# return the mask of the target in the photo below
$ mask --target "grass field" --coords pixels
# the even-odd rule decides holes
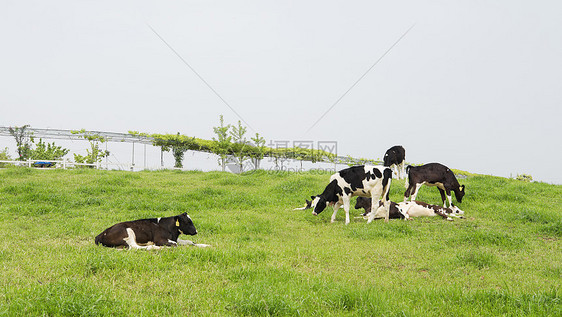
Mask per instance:
[[[39,170],[12,168],[0,170],[0,267],[0,315],[15,316],[171,316],[233,316],[306,315],[365,316],[562,316],[562,186],[524,182],[489,176],[471,176],[460,181],[466,188],[467,193],[461,206],[468,218],[449,222],[437,217],[385,223],[379,220],[367,225],[363,219],[353,219],[348,226],[344,225],[345,213],[340,210],[337,223],[330,224],[331,209],[315,217],[308,211],[292,211],[312,195],[321,193],[330,174],[314,173],[275,173],[259,172],[239,175],[217,172],[129,172],[88,170]],[[183,237],[201,243],[212,244],[212,248],[177,247],[156,251],[120,251],[94,245],[94,237],[112,224],[126,220],[177,215],[187,211],[200,232],[194,237]],[[423,187],[417,199],[433,203],[439,203],[439,192],[434,188]],[[401,202],[404,191],[404,181],[393,180],[390,199]],[[360,211],[352,209],[352,216],[358,216]]]

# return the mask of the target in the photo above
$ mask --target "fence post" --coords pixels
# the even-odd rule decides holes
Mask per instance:
[[[31,160],[29,157],[28,162],[28,166],[30,169],[32,165]]]

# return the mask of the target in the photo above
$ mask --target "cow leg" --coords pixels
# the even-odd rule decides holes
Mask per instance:
[[[336,219],[337,212],[339,209],[341,205],[339,202],[336,202],[333,207],[334,211],[331,218],[331,223],[334,223]]]
[[[350,202],[351,196],[344,196],[343,198],[342,196],[343,203],[343,207],[345,211],[346,215],[346,220],[345,224],[348,225],[350,222],[349,209],[350,211]]]
[[[136,236],[134,232],[131,228],[127,228],[126,231],[128,235],[123,239],[130,249],[151,249],[148,247],[153,247],[151,246],[140,246],[136,241]]]
[[[445,208],[446,206],[446,198],[445,191],[441,188],[438,187],[438,189],[440,193],[442,201],[442,204]]]
[[[446,192],[449,204],[449,208],[453,208],[452,199],[451,192],[452,191],[448,190]]]
[[[419,190],[423,184],[415,184],[415,189],[412,195],[411,194],[411,199],[409,200],[414,201],[415,201],[418,193],[419,191]]]
[[[402,161],[399,165],[399,179],[405,178],[405,177],[404,165],[405,161]],[[402,176],[403,174],[404,176]]]
[[[190,245],[188,246],[203,247],[210,247],[210,245],[204,244],[198,244],[193,242],[189,240],[184,240],[178,239],[177,241],[177,245],[181,246]]]

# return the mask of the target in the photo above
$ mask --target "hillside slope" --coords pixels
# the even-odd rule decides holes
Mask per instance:
[[[0,231],[2,235],[0,262],[3,272],[0,276],[0,315],[194,315],[404,315],[408,316],[561,315],[562,255],[562,186],[524,182],[489,176],[471,176],[460,181],[468,192],[460,205],[468,218],[449,222],[435,217],[407,221],[375,222],[368,224],[357,218],[345,227],[343,209],[338,215],[338,223],[330,224],[331,209],[313,217],[310,211],[292,211],[312,195],[321,193],[330,175],[323,173],[270,173],[262,171],[240,175],[217,172],[121,172],[117,171],[0,169]],[[184,212],[191,214],[200,234],[189,239],[214,246],[208,249],[183,247],[154,251],[119,251],[94,245],[94,236],[116,222],[149,217],[172,216]],[[436,188],[423,187],[417,199],[433,203],[440,201]],[[401,202],[405,182],[394,180],[390,199]],[[360,211],[353,209],[352,216],[359,216]]]

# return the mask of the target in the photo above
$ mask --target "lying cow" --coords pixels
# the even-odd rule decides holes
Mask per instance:
[[[389,206],[388,199],[390,186],[392,178],[392,171],[390,168],[377,166],[365,166],[361,165],[344,169],[332,175],[329,183],[324,190],[322,194],[315,196],[311,196],[312,201],[301,209],[314,208],[312,214],[317,215],[320,213],[329,205],[333,206],[334,211],[331,218],[331,223],[335,222],[338,209],[342,206],[346,213],[346,224],[350,223],[349,213],[351,197],[358,196],[371,197],[372,201],[378,202],[382,197],[385,222],[388,222],[389,216]],[[371,222],[374,218],[369,217],[368,222]]]
[[[361,215],[364,217],[368,215],[371,211],[372,204],[371,202],[371,198],[365,197],[357,197],[356,203],[355,205],[355,209],[359,209],[364,208],[365,212]],[[398,207],[397,203],[390,201],[389,214],[389,219],[404,219],[405,217]],[[384,214],[383,217],[375,215],[375,219],[384,218]],[[379,201],[379,207],[382,207],[383,205],[382,201]]]
[[[407,214],[410,218],[415,217],[430,216],[434,216],[438,215],[448,220],[452,220],[452,217],[464,218],[461,215],[465,213],[457,207],[452,209],[436,205],[429,204],[419,201],[397,203],[390,201],[390,219],[404,219],[404,214]],[[370,199],[365,197],[358,197],[355,208],[358,209],[363,208],[365,209],[364,218],[371,210]],[[383,216],[375,214],[373,218],[378,219],[383,218]],[[379,202],[379,206],[382,206],[381,202]]]
[[[465,194],[465,186],[459,184],[453,172],[447,167],[438,163],[431,163],[420,166],[408,166],[406,169],[406,174],[408,175],[408,179],[405,185],[407,189],[404,195],[404,203],[408,197],[411,197],[411,201],[415,201],[417,195],[419,190],[422,185],[435,186],[439,189],[444,207],[446,206],[445,202],[447,197],[449,204],[449,208],[454,208],[454,205],[452,204],[451,191],[453,191],[458,202],[461,203],[462,199]]]
[[[461,215],[465,213],[457,207],[453,208],[448,208],[441,206],[429,204],[419,201],[411,201],[409,202],[402,202],[398,204],[398,208],[405,213],[410,217],[435,216],[437,215],[442,217],[447,220],[451,221],[454,220],[450,217],[465,218]]]
[[[190,217],[185,213],[177,216],[162,218],[152,218],[118,223],[110,227],[105,230],[95,238],[95,243],[108,247],[115,247],[120,248],[127,247],[130,249],[159,249],[163,246],[167,246],[174,247],[180,245],[191,245],[199,247],[206,247],[209,245],[201,244],[197,244],[188,240],[178,240],[179,234],[192,235],[196,235],[197,231]]]

